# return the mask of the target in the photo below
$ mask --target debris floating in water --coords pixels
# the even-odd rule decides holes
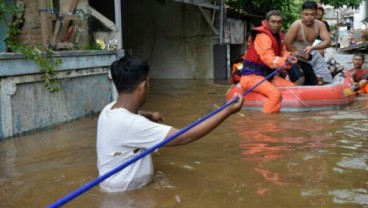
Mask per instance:
[[[175,198],[178,204],[179,202],[180,204],[181,200],[180,197],[177,195],[176,194]]]
[[[183,165],[184,168],[189,169],[195,169],[191,166],[189,165]]]

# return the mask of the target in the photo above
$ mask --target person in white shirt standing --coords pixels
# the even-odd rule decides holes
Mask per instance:
[[[97,127],[97,166],[100,176],[105,174],[138,154],[178,132],[179,130],[170,126],[159,123],[165,119],[160,113],[140,112],[139,108],[145,104],[149,86],[149,76],[148,78],[149,67],[147,63],[139,58],[131,55],[127,55],[111,64],[111,70],[112,78],[119,95],[117,100],[107,105],[99,115]],[[100,183],[101,190],[109,192],[121,192],[136,189],[146,185],[151,181],[153,173],[153,166],[151,156],[148,155],[129,166]],[[165,146],[175,146],[188,144],[203,137],[220,125],[224,120],[241,109],[243,101],[242,95],[238,95],[237,101],[216,114],[165,144]]]

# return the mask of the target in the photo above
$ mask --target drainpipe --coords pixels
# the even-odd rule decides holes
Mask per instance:
[[[340,47],[341,42],[340,37],[340,9],[337,9],[337,26],[336,30],[337,36],[336,45],[336,49],[339,49]]]

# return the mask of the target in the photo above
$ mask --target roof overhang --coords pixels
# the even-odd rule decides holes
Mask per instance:
[[[172,1],[181,3],[188,4],[195,6],[197,6],[202,15],[214,33],[218,36],[219,36],[220,44],[224,43],[223,42],[223,37],[224,17],[224,0],[172,0]],[[218,18],[219,22],[218,26],[215,26],[215,18],[217,12],[218,14]],[[210,14],[203,9],[207,9],[212,10]]]
[[[221,3],[223,3],[223,0],[174,0],[172,1],[184,3],[187,4],[189,4],[197,6],[204,8],[212,9],[216,10],[220,10],[221,6]]]

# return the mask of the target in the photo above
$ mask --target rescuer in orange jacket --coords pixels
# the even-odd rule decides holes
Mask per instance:
[[[291,55],[291,53],[286,51],[284,43],[284,35],[280,32],[282,24],[282,19],[280,11],[276,10],[272,10],[266,14],[266,20],[262,21],[262,26],[258,27],[252,29],[250,37],[248,41],[248,47],[244,57],[243,67],[241,71],[240,85],[245,89],[248,89],[263,80],[267,76],[272,73],[272,71],[286,64],[289,58],[289,61],[285,68],[289,68],[297,62],[297,58]],[[264,81],[253,90],[266,96],[267,98],[263,108],[263,113],[276,113],[280,111],[281,105],[281,94],[277,87],[278,86],[294,86],[294,83],[291,82],[284,79],[279,76],[275,75],[268,80]]]

